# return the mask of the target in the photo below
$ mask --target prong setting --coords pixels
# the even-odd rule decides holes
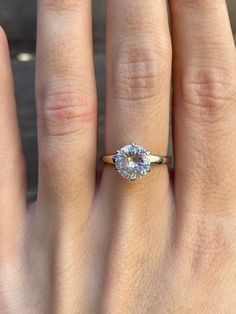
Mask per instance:
[[[150,167],[151,163],[149,156],[148,151],[141,146],[138,145],[134,143],[132,143],[125,146],[118,151],[113,160],[115,164],[117,170],[120,175],[125,178],[133,181],[144,176],[150,171]]]

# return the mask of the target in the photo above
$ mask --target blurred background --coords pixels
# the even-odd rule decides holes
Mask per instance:
[[[36,18],[36,0],[0,0],[0,24],[6,32],[8,36],[11,52],[12,63],[15,81],[18,114],[23,144],[28,166],[28,178],[29,188],[28,197],[32,200],[36,198],[37,180],[37,142],[36,121],[35,108],[34,85],[35,61]],[[94,53],[97,81],[100,117],[99,120],[99,155],[103,152],[103,128],[105,100],[104,67],[104,47],[105,37],[104,0],[93,0],[94,30]],[[227,3],[231,20],[235,40],[236,42],[236,0],[228,0]]]

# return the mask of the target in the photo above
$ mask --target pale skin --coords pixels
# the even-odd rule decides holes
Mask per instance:
[[[171,178],[167,166],[155,166],[145,178],[132,182],[122,179],[112,166],[105,166],[100,183],[96,186],[95,182],[97,130],[97,99],[93,62],[90,0],[38,0],[38,14],[36,96],[38,119],[39,165],[39,183],[37,203],[26,206],[26,172],[17,123],[12,78],[7,41],[4,32],[0,30],[0,280],[0,314],[63,314],[145,314],[200,314],[236,314],[236,304],[236,53],[225,1],[221,0],[170,0],[171,37],[168,21],[167,4],[165,0],[107,0],[107,29],[106,48],[107,89],[105,135],[105,154],[111,154],[127,143],[136,142],[155,154],[165,155],[168,147],[171,74],[173,70],[173,135],[175,167]]]

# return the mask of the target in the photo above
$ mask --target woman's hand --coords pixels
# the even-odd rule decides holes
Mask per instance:
[[[38,120],[39,160],[39,176],[38,201],[27,209],[26,198],[25,167],[19,137],[10,64],[6,39],[2,29],[0,33],[0,291],[0,313],[7,314],[62,314],[131,314],[143,314],[236,313],[236,55],[225,0],[171,0],[170,5],[173,45],[171,43],[166,0],[107,0],[107,95],[105,133],[105,154],[112,154],[119,148],[133,141],[147,148],[153,154],[166,155],[168,143],[170,87],[173,49],[173,132],[175,165],[173,185],[166,166],[154,166],[150,174],[134,182],[125,180],[109,166],[105,166],[100,183],[96,189],[95,180],[97,129],[97,105],[92,46],[91,5],[90,0],[38,0],[38,17],[36,92]]]

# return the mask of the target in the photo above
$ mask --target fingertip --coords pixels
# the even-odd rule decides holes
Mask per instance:
[[[0,48],[4,47],[2,48],[6,49],[6,47],[8,51],[8,42],[6,33],[1,25],[0,26]]]
[[[9,46],[7,37],[6,33],[1,25],[0,26],[0,56],[1,66],[2,64],[6,65],[6,64],[8,65],[10,61],[10,57]]]
[[[3,40],[1,39],[6,40],[6,34],[2,26],[0,24],[0,38],[1,42]]]

